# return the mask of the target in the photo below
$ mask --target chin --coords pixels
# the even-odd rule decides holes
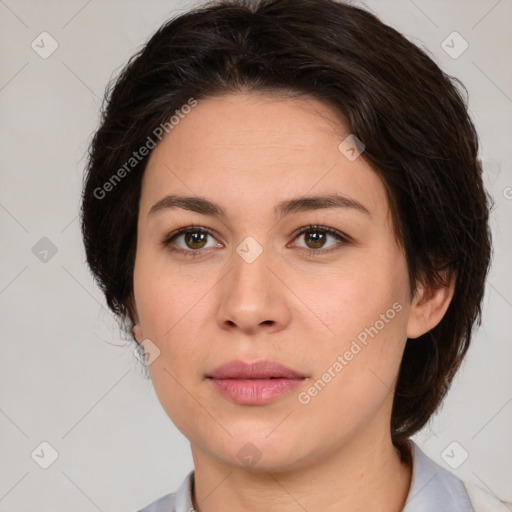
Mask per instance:
[[[275,473],[295,470],[305,465],[313,458],[307,447],[304,446],[304,439],[299,436],[294,437],[287,434],[285,440],[283,436],[268,436],[268,431],[263,435],[245,435],[235,436],[222,446],[212,450],[217,458],[221,459],[225,464],[256,473],[263,472]]]

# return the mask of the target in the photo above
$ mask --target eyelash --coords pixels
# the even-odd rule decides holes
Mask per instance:
[[[340,246],[351,244],[351,240],[346,236],[334,229],[320,225],[309,225],[303,227],[292,236],[294,241],[304,233],[315,230],[329,234],[338,239],[340,243],[333,247],[328,249],[314,249],[300,248],[306,255],[316,257],[319,255],[326,254],[340,249]],[[209,228],[193,225],[181,228],[168,235],[161,241],[161,245],[173,252],[182,254],[189,257],[194,258],[204,254],[204,250],[198,249],[195,250],[191,249],[187,250],[177,247],[171,247],[171,243],[174,239],[183,234],[200,232],[205,233],[215,238],[214,234]]]

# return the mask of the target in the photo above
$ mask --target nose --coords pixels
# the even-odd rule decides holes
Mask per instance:
[[[279,266],[275,259],[271,257],[270,250],[266,249],[253,261],[247,260],[235,252],[230,260],[231,269],[220,283],[219,291],[220,295],[216,313],[219,326],[226,330],[238,330],[247,333],[255,333],[259,331],[276,332],[286,328],[291,319],[290,305],[287,299],[287,288],[283,283],[279,271]]]

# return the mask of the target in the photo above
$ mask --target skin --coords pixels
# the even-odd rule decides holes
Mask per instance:
[[[337,148],[349,133],[339,115],[315,99],[284,97],[255,92],[225,95],[202,101],[161,141],[151,154],[143,180],[139,213],[133,301],[134,333],[139,343],[148,338],[160,349],[160,356],[148,367],[155,391],[167,415],[190,441],[195,469],[194,505],[199,512],[244,511],[348,511],[398,512],[404,505],[411,483],[411,468],[402,463],[392,443],[389,428],[394,387],[406,340],[420,336],[441,321],[453,294],[453,285],[437,289],[420,286],[414,298],[410,293],[405,255],[395,240],[389,206],[381,180],[362,156],[351,162]],[[237,405],[219,394],[205,376],[217,366],[233,359],[249,361],[272,359],[308,376],[299,388],[264,406]],[[349,347],[358,334],[374,324],[396,302],[403,308],[308,404],[299,403],[297,395],[317,381]],[[272,212],[277,203],[294,197],[338,192],[362,203],[370,214],[349,207],[294,212],[277,221]],[[170,193],[204,197],[221,205],[226,212],[225,220],[175,207],[148,214],[152,205]],[[202,245],[181,235],[165,248],[160,242],[168,235],[188,225],[198,225],[213,231]],[[251,264],[240,257],[235,248],[250,235],[264,250]],[[255,445],[262,456],[254,467],[247,467],[236,455],[248,441]],[[317,228],[297,236],[296,231],[312,224],[333,228],[350,239],[346,244]],[[201,253],[195,258],[172,251],[172,246]],[[323,246],[311,237],[318,233],[327,235]]]

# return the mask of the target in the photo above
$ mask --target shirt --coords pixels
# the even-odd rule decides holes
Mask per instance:
[[[460,479],[428,457],[412,440],[412,475],[410,489],[402,512],[511,512],[506,505],[487,492],[471,484],[465,484]],[[137,512],[195,512],[192,499],[192,485],[195,471],[191,471],[186,477],[176,493],[170,493],[149,504]]]

